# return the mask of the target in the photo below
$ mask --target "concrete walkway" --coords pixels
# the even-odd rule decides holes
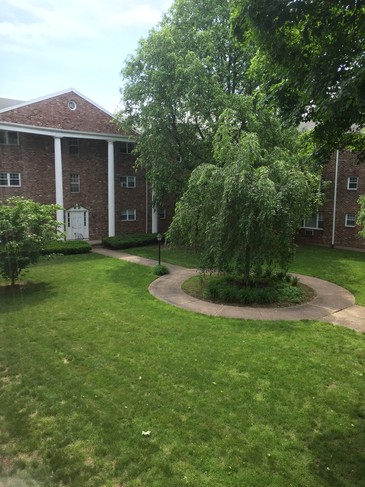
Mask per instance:
[[[152,282],[148,291],[157,298],[169,304],[192,311],[209,315],[240,319],[275,320],[299,320],[308,319],[328,322],[354,329],[361,332],[365,332],[365,307],[355,305],[354,296],[348,291],[339,286],[317,278],[296,274],[300,282],[314,289],[317,296],[311,301],[304,304],[281,308],[260,307],[244,307],[216,304],[200,300],[186,294],[181,288],[182,283],[191,277],[198,274],[196,270],[168,264],[170,274],[161,277]],[[93,252],[134,263],[154,267],[157,261],[99,247],[94,247]]]

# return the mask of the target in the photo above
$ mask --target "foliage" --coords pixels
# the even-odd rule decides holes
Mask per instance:
[[[318,191],[319,178],[304,167],[297,154],[298,144],[296,131],[284,130],[275,117],[263,110],[255,114],[247,99],[242,114],[227,109],[222,116],[214,141],[214,153],[217,163],[201,165],[193,171],[186,191],[176,207],[176,213],[167,235],[170,242],[189,246],[200,250],[202,258],[200,266],[203,271],[212,270],[243,273],[247,282],[252,270],[276,264],[286,271],[294,253],[294,237],[301,220],[321,200]]]
[[[152,234],[147,233],[145,234],[127,234],[119,235],[111,237],[106,237],[102,239],[102,243],[105,247],[113,249],[125,249],[130,247],[148,245],[153,244],[157,242],[157,234]]]
[[[359,197],[358,201],[359,207],[359,212],[357,216],[357,222],[356,220],[357,225],[361,227],[361,230],[359,231],[359,235],[364,238],[365,238],[365,197],[364,195]]]
[[[279,0],[234,0],[232,21],[236,35],[242,40],[253,39],[259,48],[252,63],[264,97],[271,103],[277,103],[286,119],[296,125],[302,120],[315,122],[314,136],[321,148],[320,155],[324,158],[335,149],[348,145],[355,149],[365,151],[365,137],[359,131],[365,124],[365,6],[359,0],[323,0],[319,1],[305,0],[286,2]]]
[[[0,339],[0,427],[1,447],[0,478],[5,485],[33,485],[28,478],[38,485],[50,487],[82,487],[117,486],[180,487],[184,485],[209,487],[320,486],[364,487],[364,467],[362,451],[364,443],[364,336],[346,328],[307,320],[301,322],[233,320],[190,313],[154,299],[146,290],[153,278],[150,268],[92,254],[56,257],[30,269],[28,284],[22,289],[1,289]],[[309,249],[308,264],[320,249]],[[339,263],[343,254],[339,252],[332,257]],[[141,437],[144,430],[151,430],[151,437]]]
[[[154,274],[158,276],[161,276],[169,274],[169,270],[166,265],[161,264],[157,264],[154,268]]]
[[[61,208],[57,205],[43,205],[39,203],[19,197],[12,197],[7,200],[0,202],[0,274],[5,278],[11,281],[12,287],[22,273],[29,265],[37,263],[45,246],[61,237],[57,233],[60,225],[55,219],[56,210]]]
[[[128,59],[122,72],[125,82],[123,93],[125,108],[120,115],[123,125],[141,131],[137,148],[137,165],[144,168],[155,192],[156,201],[160,201],[167,194],[181,195],[186,186],[186,182],[192,170],[199,165],[211,161],[212,143],[218,118],[224,109],[234,105],[236,96],[252,89],[244,75],[248,65],[248,51],[239,46],[230,33],[230,13],[228,1],[214,0],[176,0],[158,27],[152,30],[146,40],[141,40],[137,52]]]
[[[250,305],[255,304],[278,304],[282,303],[289,304],[298,304],[304,300],[305,294],[302,288],[297,286],[289,280],[289,283],[285,278],[274,276],[269,278],[252,280],[248,286],[243,283],[241,277],[227,276],[223,276],[216,278],[207,278],[207,284],[203,294],[204,298],[223,303]]]
[[[61,254],[66,255],[87,253],[91,251],[92,247],[88,242],[77,240],[73,240],[65,241],[57,240],[57,241],[47,244],[41,253],[44,255],[55,254]]]

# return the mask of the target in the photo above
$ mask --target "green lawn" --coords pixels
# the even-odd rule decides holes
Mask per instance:
[[[335,283],[347,289],[354,294],[357,304],[365,306],[365,253],[345,250],[333,249],[321,247],[304,246],[298,248],[293,264],[291,266],[290,271],[309,275],[327,280]],[[163,246],[161,252],[161,258],[162,262],[175,264],[190,268],[194,268],[198,267],[199,259],[197,255],[183,249],[173,249]],[[147,246],[124,250],[127,252],[149,258],[157,259],[158,254],[157,246]]]
[[[27,284],[14,291],[0,287],[0,485],[10,478],[23,479],[26,486],[115,487],[218,487],[363,487],[365,475],[364,449],[365,439],[364,363],[365,349],[364,336],[351,330],[313,321],[291,322],[272,322],[222,319],[190,313],[163,303],[150,296],[146,288],[154,278],[152,269],[93,254],[53,258],[31,269],[26,278]]]

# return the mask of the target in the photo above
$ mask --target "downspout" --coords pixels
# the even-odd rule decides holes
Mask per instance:
[[[332,232],[331,247],[334,248],[335,242],[336,217],[337,197],[337,186],[338,176],[339,156],[339,150],[337,150],[336,153],[335,177],[334,186],[333,207],[333,215],[332,228]]]

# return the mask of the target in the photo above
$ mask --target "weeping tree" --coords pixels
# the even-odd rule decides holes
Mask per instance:
[[[192,172],[186,191],[177,205],[174,219],[168,233],[168,241],[173,244],[181,244],[198,249],[201,253],[201,267],[203,271],[221,271],[242,274],[247,285],[252,274],[262,272],[266,266],[275,266],[286,272],[294,253],[294,238],[302,218],[313,211],[313,207],[319,204],[321,199],[318,190],[320,178],[302,161],[297,131],[282,128],[279,121],[265,110],[255,113],[247,97],[241,112],[230,109],[225,110],[220,118],[219,127],[214,138],[213,147],[214,163],[200,165]]]
[[[55,220],[56,210],[61,209],[60,205],[45,205],[19,197],[12,197],[8,199],[0,202],[0,273],[3,278],[11,281],[11,285],[14,286],[16,281],[25,269],[26,269],[32,264],[36,264],[41,256],[43,248],[52,241],[59,239],[61,235],[58,231],[61,224]]]

